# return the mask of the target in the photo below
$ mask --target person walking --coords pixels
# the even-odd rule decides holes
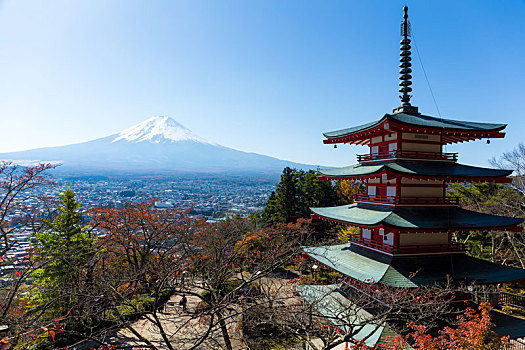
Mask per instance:
[[[187,299],[185,295],[186,294],[183,294],[181,299],[180,300],[179,305],[182,306],[183,311],[186,312],[187,312]]]

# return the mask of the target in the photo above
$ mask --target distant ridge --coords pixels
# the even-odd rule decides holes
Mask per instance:
[[[245,152],[222,146],[204,139],[183,126],[173,119],[165,116],[156,116],[109,136],[86,142],[63,146],[43,148],[0,154],[0,160],[9,160],[19,164],[32,164],[40,162],[61,163],[56,171],[61,173],[91,175],[131,175],[164,174],[186,172],[259,173],[267,175],[278,174],[287,166],[305,169],[313,169],[317,166],[296,163],[254,153]]]

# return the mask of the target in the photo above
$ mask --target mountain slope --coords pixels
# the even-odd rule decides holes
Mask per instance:
[[[263,155],[245,152],[218,145],[202,138],[184,127],[169,117],[153,117],[113,135],[87,142],[63,146],[36,149],[17,152],[0,154],[0,160],[12,160],[19,163],[38,162],[53,162],[62,164],[57,171],[65,173],[104,174],[118,173],[129,174],[142,174],[180,172],[258,172],[266,174],[280,173],[284,166],[303,168],[314,168],[314,166],[294,163]]]

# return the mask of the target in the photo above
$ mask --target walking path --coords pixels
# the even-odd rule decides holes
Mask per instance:
[[[173,348],[178,350],[188,349],[194,346],[196,340],[208,330],[209,319],[202,317],[195,312],[199,307],[200,299],[195,296],[186,294],[187,302],[187,312],[184,312],[179,304],[181,296],[177,295],[172,296],[161,311],[157,313],[166,334]],[[258,282],[263,285],[282,300],[278,305],[290,305],[297,302],[297,298],[290,295],[286,290],[287,281],[296,276],[292,274],[292,276],[277,276],[261,278]],[[142,317],[131,325],[134,329],[159,349],[168,349],[162,337],[158,328],[145,317]],[[238,318],[233,316],[227,320],[227,326],[233,349],[240,350],[247,348],[242,340],[242,331],[238,329]],[[216,329],[206,341],[199,345],[196,349],[224,349],[224,343],[220,329]],[[123,328],[112,338],[114,342],[126,343],[130,345],[146,345],[127,329]],[[227,317],[237,312],[234,308],[225,311]],[[194,292],[200,292],[197,288]]]
[[[157,313],[165,332],[169,339],[171,344],[174,349],[188,349],[194,346],[194,342],[198,337],[206,332],[208,323],[206,319],[195,314],[195,310],[198,308],[200,300],[194,296],[187,295],[187,312],[184,312],[179,304],[181,297],[177,295],[171,297],[166,304],[164,309]],[[152,343],[159,349],[166,349],[168,348],[163,340],[159,330],[156,326],[144,317],[132,324],[133,328]],[[227,324],[232,343],[233,349],[245,349],[241,339],[242,335],[240,331],[235,331],[236,323],[234,320],[228,320]],[[144,345],[132,332],[127,329],[122,329],[117,334],[114,340],[123,341],[130,345]],[[216,330],[211,338],[221,343],[210,343],[210,339],[204,342],[196,349],[204,349],[223,348],[222,335]]]

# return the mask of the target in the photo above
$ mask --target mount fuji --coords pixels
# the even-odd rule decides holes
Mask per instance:
[[[245,152],[222,146],[206,140],[195,134],[171,118],[157,115],[118,133],[109,136],[86,142],[63,146],[43,148],[0,154],[0,160],[8,160],[18,164],[33,164],[41,162],[49,162],[62,165],[57,168],[59,173],[93,175],[97,174],[104,175],[116,174],[127,175],[143,175],[164,174],[185,172],[258,173],[270,175],[280,173],[287,166],[305,169],[312,169],[316,166],[295,163],[259,154]]]

